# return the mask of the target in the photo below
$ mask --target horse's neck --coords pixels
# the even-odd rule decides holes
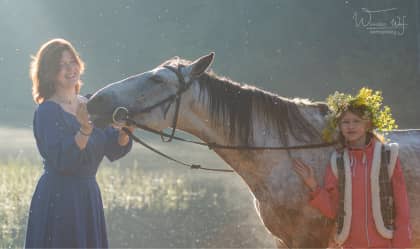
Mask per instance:
[[[209,98],[205,96],[199,100],[199,86],[194,84],[188,95],[186,95],[181,108],[178,128],[196,136],[205,142],[229,145],[238,145],[242,143],[237,139],[230,139],[229,132],[230,132],[229,121],[223,121],[223,119],[219,119],[219,123],[212,119],[213,115],[209,112],[208,103]],[[257,151],[219,150],[215,149],[216,153],[221,157],[232,167],[236,170],[246,167],[256,172],[271,171],[270,167],[276,167],[275,161],[283,164],[290,163],[290,158],[286,151],[263,151],[265,152]],[[256,146],[274,146],[297,145],[303,143],[293,138],[293,136],[288,135],[288,142],[282,141],[276,129],[270,126],[274,124],[268,124],[264,122],[263,114],[255,112],[250,116],[254,121],[250,131],[252,134],[252,141],[247,145]],[[321,130],[324,121],[322,115],[318,109],[312,106],[300,106],[301,112],[315,127],[316,129]],[[315,140],[313,143],[320,142]]]
[[[224,118],[220,118],[215,121],[213,116],[208,107],[209,98],[206,92],[204,97],[199,98],[199,86],[195,83],[189,93],[186,97],[181,108],[180,121],[178,128],[194,135],[207,142],[234,145],[244,145],[240,138],[234,136],[231,137],[230,120]],[[249,118],[253,120],[252,125],[250,128],[251,139],[244,143],[253,146],[290,146],[304,143],[295,138],[287,128],[279,132],[276,122],[267,122],[263,112],[249,110],[251,113]],[[312,105],[299,105],[298,108],[304,119],[313,126],[313,127],[320,134],[325,124],[324,117],[320,109]],[[297,119],[296,124],[293,123],[289,126],[302,126]],[[310,141],[310,143],[320,143],[319,139],[318,141]],[[290,117],[282,117],[282,119]]]

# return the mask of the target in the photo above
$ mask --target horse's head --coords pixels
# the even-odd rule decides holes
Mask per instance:
[[[147,125],[158,129],[162,129],[168,127],[170,123],[170,117],[173,117],[175,108],[171,108],[172,104],[176,102],[176,98],[180,96],[185,92],[189,90],[189,88],[201,74],[203,74],[213,61],[214,53],[211,53],[192,62],[181,60],[177,57],[169,60],[150,71],[129,77],[123,80],[110,84],[93,94],[87,105],[92,120],[97,127],[103,127],[112,123],[119,122],[123,122],[123,118],[127,114],[134,119],[141,122],[142,118],[147,116]]]

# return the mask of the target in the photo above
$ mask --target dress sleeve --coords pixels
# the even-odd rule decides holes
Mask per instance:
[[[393,248],[411,248],[411,229],[409,219],[409,205],[405,182],[401,166],[400,160],[398,158],[392,177],[392,184],[394,200],[395,208],[395,228],[394,235],[392,240],[392,244]]]
[[[336,176],[332,172],[331,166],[328,166],[324,179],[324,187],[318,187],[315,191],[311,192],[311,199],[309,203],[312,207],[317,208],[324,215],[329,218],[334,219],[336,215],[338,204],[338,180]]]
[[[47,166],[65,174],[77,172],[79,168],[86,164],[90,161],[86,150],[81,150],[76,143],[74,132],[65,125],[61,111],[55,106],[49,103],[46,103],[39,105],[34,117],[34,132],[40,153],[44,159]]]
[[[118,141],[119,139],[119,130],[116,129],[112,127],[107,127],[105,130],[106,139],[105,146],[105,155],[110,161],[114,161],[122,157],[128,153],[131,150],[132,146],[132,140],[130,137],[128,144],[124,146],[119,145]]]

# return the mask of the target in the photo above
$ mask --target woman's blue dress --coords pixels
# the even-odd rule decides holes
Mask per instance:
[[[25,246],[27,248],[108,248],[108,243],[101,194],[95,178],[98,167],[104,156],[112,161],[120,158],[130,151],[132,144],[131,138],[128,145],[122,147],[118,143],[119,131],[111,127],[104,129],[94,128],[92,133],[84,150],[80,150],[75,141],[75,135],[81,126],[75,116],[63,110],[57,103],[50,101],[45,101],[37,107],[34,115],[33,128],[38,149],[43,159],[44,171],[38,182],[30,207]]]

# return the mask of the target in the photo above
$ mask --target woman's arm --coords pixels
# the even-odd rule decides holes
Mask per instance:
[[[105,156],[111,161],[117,160],[125,155],[131,150],[132,146],[132,140],[125,132],[120,129],[118,129],[113,127],[109,127],[105,129],[106,140],[105,147]],[[129,128],[129,130],[134,130],[134,128]]]
[[[118,143],[120,146],[125,146],[130,142],[130,138],[127,133],[120,128],[119,130],[119,134]],[[131,133],[133,133],[136,127],[134,126],[130,126],[126,127]]]
[[[81,149],[77,142],[79,139],[83,139],[80,134],[69,131],[63,120],[61,111],[57,105],[50,103],[44,103],[39,106],[34,117],[34,131],[38,147],[47,165],[62,172],[76,172],[78,169],[90,161],[86,151]]]

